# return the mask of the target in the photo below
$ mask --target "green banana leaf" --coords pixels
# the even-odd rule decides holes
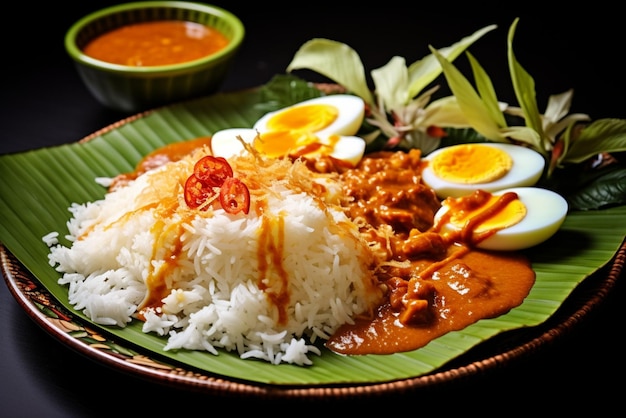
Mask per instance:
[[[143,334],[139,321],[124,328],[105,327],[92,323],[79,312],[75,312],[67,300],[67,289],[57,283],[59,275],[48,263],[48,247],[42,240],[43,236],[53,231],[65,232],[70,213],[67,208],[74,202],[81,203],[102,198],[106,190],[94,180],[99,177],[111,177],[124,172],[132,171],[142,156],[163,145],[209,135],[220,129],[231,127],[250,127],[264,113],[262,99],[257,90],[224,93],[155,110],[123,121],[75,143],[20,153],[0,156],[0,241],[41,283],[58,302],[92,328],[164,359],[217,376],[261,384],[310,386],[336,384],[364,384],[393,381],[419,376],[434,371],[482,342],[506,331],[539,325],[553,314],[578,284],[609,262],[621,246],[626,234],[626,206],[621,206],[599,211],[574,212],[568,215],[560,231],[547,242],[527,251],[537,275],[536,283],[522,305],[497,318],[482,320],[462,330],[444,335],[418,350],[390,355],[342,356],[323,349],[321,356],[312,356],[313,365],[305,367],[285,364],[275,365],[255,360],[241,360],[236,353],[222,352],[218,355],[197,351],[163,351],[166,340],[153,334]]]

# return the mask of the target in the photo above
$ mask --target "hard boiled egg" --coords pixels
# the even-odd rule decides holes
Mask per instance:
[[[249,143],[260,152],[272,158],[289,155],[300,156],[328,155],[354,165],[360,161],[365,151],[365,142],[362,138],[355,136],[363,122],[365,106],[363,100],[357,96],[342,94],[336,94],[307,100],[264,115],[254,124],[253,128],[232,128],[216,132],[212,139],[212,149],[214,154],[226,158],[241,153],[244,148],[242,141]]]
[[[258,133],[256,130],[249,128],[228,128],[214,133],[211,138],[211,149],[214,155],[226,158],[239,154],[245,150],[244,143],[252,144]]]
[[[441,148],[424,157],[426,165],[422,173],[422,179],[424,184],[433,189],[440,198],[464,196],[474,190],[479,189],[491,192],[507,188],[532,186],[538,181],[542,174],[545,164],[544,158],[537,152],[528,148],[508,143],[468,143]]]
[[[441,208],[436,214],[434,220],[434,229],[453,238],[481,249],[507,251],[525,249],[539,244],[554,235],[565,219],[568,209],[567,201],[557,193],[545,189],[533,187],[520,187],[501,190],[494,193],[478,190],[466,196],[444,199]]]
[[[311,99],[265,114],[254,124],[254,128],[261,132],[272,131],[304,131],[314,133],[318,136],[322,137],[334,134],[339,135],[353,135],[357,133],[363,121],[365,108],[363,100],[356,96],[344,94],[335,94]]]

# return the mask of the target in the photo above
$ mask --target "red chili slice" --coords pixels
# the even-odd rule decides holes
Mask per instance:
[[[219,199],[222,206],[225,211],[232,214],[236,214],[242,211],[246,214],[248,214],[250,206],[250,193],[248,188],[245,183],[244,183],[237,178],[230,177],[225,180],[220,189]]]
[[[194,174],[200,181],[209,186],[214,187],[221,187],[225,180],[233,176],[233,172],[232,168],[226,159],[222,157],[206,156],[196,162],[194,166]]]
[[[206,185],[198,179],[195,175],[191,175],[186,181],[184,189],[184,195],[185,201],[190,208],[195,209],[199,207],[210,197],[214,195],[214,191],[212,187]],[[202,209],[206,210],[208,208],[208,204],[207,206]]]

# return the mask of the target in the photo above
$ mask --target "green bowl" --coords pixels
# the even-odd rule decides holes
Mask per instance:
[[[175,1],[147,1],[122,4],[106,8],[87,15],[72,25],[65,35],[65,49],[74,62],[80,76],[88,89],[99,102],[114,110],[131,113],[210,94],[218,90],[224,80],[245,35],[245,29],[239,18],[228,11],[212,5],[198,3]],[[195,22],[210,26],[222,32],[230,41],[224,49],[204,58],[173,65],[136,67],[114,64],[95,59],[83,53],[84,46],[99,35],[125,25],[156,20],[182,20]]]

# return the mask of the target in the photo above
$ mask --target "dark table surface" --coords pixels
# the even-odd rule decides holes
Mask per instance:
[[[626,83],[621,56],[626,39],[617,14],[608,9],[548,15],[539,13],[472,10],[406,10],[397,3],[352,7],[352,13],[333,11],[331,3],[293,4],[228,2],[213,2],[240,15],[247,29],[246,39],[223,89],[229,91],[261,85],[284,70],[298,47],[311,38],[324,37],[350,44],[360,55],[368,72],[385,64],[394,54],[405,57],[408,64],[428,54],[427,46],[446,47],[489,23],[498,23],[498,29],[479,41],[470,49],[494,80],[500,99],[514,103],[506,58],[506,32],[516,16],[521,17],[514,45],[517,58],[535,79],[540,110],[544,110],[548,95],[575,88],[572,111],[588,113],[594,119],[608,117],[626,118]],[[619,380],[624,378],[623,334],[625,293],[623,273],[606,297],[573,328],[539,350],[493,370],[445,386],[422,389],[399,396],[350,399],[319,404],[323,413],[336,406],[354,407],[393,401],[415,416],[428,411],[490,413],[558,411],[605,411],[623,407]],[[3,282],[0,287],[0,417],[52,417],[99,416],[119,414],[152,416],[172,411],[210,414],[219,403],[231,405],[235,400],[212,394],[188,392],[122,373],[81,356],[46,333],[21,309]],[[33,11],[28,5],[14,4],[22,13],[3,21],[3,81],[0,106],[0,153],[18,152],[73,142],[127,116],[101,107],[84,88],[63,48],[64,31],[80,16],[116,2],[92,1],[69,7],[51,1]],[[302,401],[242,399],[245,403],[235,406],[237,412],[266,406],[297,414]]]

